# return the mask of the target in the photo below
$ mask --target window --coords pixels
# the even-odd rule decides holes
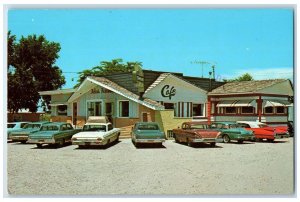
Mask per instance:
[[[119,104],[119,117],[129,117],[129,101],[120,101]]]
[[[67,124],[67,128],[68,130],[72,130],[73,128],[74,127],[70,124]]]
[[[63,115],[61,116],[67,115],[67,105],[61,105],[57,106],[57,114],[59,115]]]
[[[269,106],[271,107],[267,107],[263,108],[265,109],[265,114],[273,114],[273,107]]]
[[[101,131],[106,132],[106,126],[104,125],[84,125],[83,130],[84,131]]]
[[[165,103],[163,104],[165,108],[166,109],[174,109],[174,103]]]
[[[193,104],[193,116],[203,116],[203,109],[202,104]]]
[[[285,112],[284,107],[276,107],[276,113],[279,114],[284,114],[284,110]]]
[[[235,114],[236,112],[236,107],[226,107],[225,109],[225,113],[228,114]]]
[[[101,107],[102,109],[101,102],[102,101],[92,102],[90,101],[87,103],[87,107],[88,117],[91,116],[100,116],[102,115],[101,111],[102,113]]]
[[[113,113],[113,103],[107,103],[105,104],[106,108],[106,115],[112,115]]]
[[[242,107],[241,113],[244,114],[253,114],[254,112],[254,107]]]
[[[236,124],[239,126],[237,127],[246,128],[251,128],[249,124],[241,123]]]

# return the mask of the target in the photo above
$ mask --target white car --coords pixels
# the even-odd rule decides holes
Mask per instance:
[[[86,123],[83,128],[82,132],[76,133],[78,134],[73,135],[71,140],[73,145],[78,145],[79,148],[82,148],[86,146],[95,145],[109,145],[109,143],[116,141],[116,143],[119,139],[120,133],[120,129],[118,128],[113,128],[112,124],[110,123]]]

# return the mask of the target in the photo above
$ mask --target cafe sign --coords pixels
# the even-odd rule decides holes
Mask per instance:
[[[161,91],[161,95],[164,97],[168,97],[169,99],[170,101],[172,97],[175,96],[176,92],[176,90],[174,86],[170,87],[169,85],[165,85],[162,89]]]

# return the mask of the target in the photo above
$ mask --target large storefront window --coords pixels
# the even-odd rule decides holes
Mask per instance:
[[[244,114],[253,114],[254,112],[254,107],[242,107],[241,109],[241,113]]]
[[[193,104],[193,116],[203,116],[203,108],[201,104]]]
[[[88,117],[91,116],[101,116],[102,114],[102,109],[101,111],[102,105],[101,101],[97,101],[99,102],[88,102],[87,105],[87,113]]]
[[[236,114],[237,108],[235,107],[226,107],[225,110],[225,114]]]
[[[129,117],[129,101],[120,101],[119,104],[119,117]]]

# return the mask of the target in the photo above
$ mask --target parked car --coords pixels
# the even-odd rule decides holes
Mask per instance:
[[[210,128],[210,124],[207,122],[184,122],[181,127],[177,129],[173,129],[173,135],[175,139],[175,142],[180,143],[178,142],[183,142],[187,143],[188,146],[192,146],[195,143],[209,143],[213,147],[219,142],[223,142],[223,139],[220,131],[216,130]]]
[[[95,123],[87,122],[84,126],[82,132],[80,132],[74,135],[73,136],[71,140],[73,145],[78,145],[79,149],[85,146],[96,145],[109,145],[109,143],[114,142],[118,142],[120,134],[120,129],[118,128],[113,128],[112,124],[110,123]]]
[[[260,122],[250,121],[237,121],[241,127],[245,128],[246,130],[250,130],[254,132],[256,141],[261,141],[264,139],[265,139],[270,142],[272,142],[276,139],[284,138],[288,138],[289,137],[289,133],[286,131],[279,128],[274,127],[270,127],[265,124]]]
[[[294,125],[293,121],[289,121],[288,124],[288,130],[290,137],[294,137]]]
[[[134,144],[137,148],[140,143],[154,144],[158,144],[162,145],[162,144],[165,140],[165,136],[164,132],[162,132],[157,122],[139,122],[134,125],[131,135],[133,144]]]
[[[220,131],[224,143],[228,143],[232,140],[236,140],[239,143],[243,143],[243,141],[253,141],[255,137],[253,131],[246,130],[246,129],[241,127],[235,122],[214,122],[210,125],[212,130],[213,129]]]
[[[17,131],[21,129],[28,123],[30,122],[10,122],[12,123],[7,123],[7,139],[9,139],[10,133],[14,131]]]
[[[16,131],[11,132],[10,134],[10,138],[13,142],[17,142],[26,143],[26,142],[28,139],[29,134],[33,133],[40,130],[40,128],[45,124],[50,122],[32,122],[25,125],[24,128],[20,129]]]
[[[58,146],[63,146],[65,142],[67,142],[71,141],[71,137],[75,134],[81,131],[81,129],[73,129],[72,125],[70,123],[60,122],[51,122],[53,123],[48,123],[43,125],[40,130],[36,132],[29,135],[27,143],[33,143],[37,145],[37,147],[41,148],[43,144],[52,144]]]

